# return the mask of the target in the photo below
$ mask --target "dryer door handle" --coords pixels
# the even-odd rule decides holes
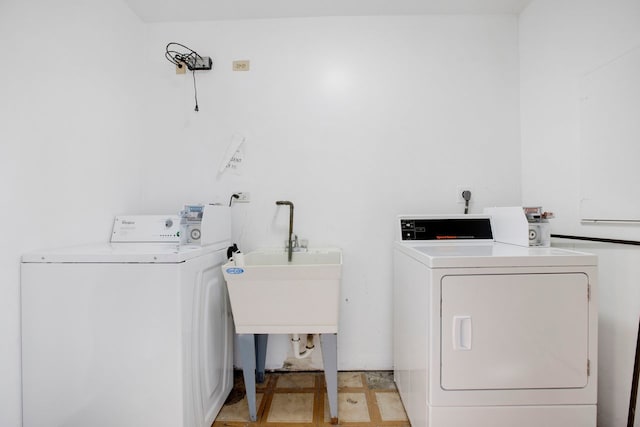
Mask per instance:
[[[472,349],[472,318],[468,315],[455,315],[453,318],[453,351],[467,351]]]

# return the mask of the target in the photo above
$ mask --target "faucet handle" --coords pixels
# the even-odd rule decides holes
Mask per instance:
[[[291,243],[291,248],[294,252],[305,251],[307,250],[308,246],[308,239],[299,239],[297,235],[293,234],[292,236]],[[285,250],[289,250],[289,242],[290,241],[286,240],[284,242],[284,246]]]

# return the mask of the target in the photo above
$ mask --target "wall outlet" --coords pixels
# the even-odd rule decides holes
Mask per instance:
[[[249,192],[239,192],[235,194],[238,194],[239,198],[235,200],[235,202],[242,203],[247,203],[251,201]]]
[[[250,61],[248,60],[237,60],[233,61],[232,66],[233,71],[249,71],[250,69]]]
[[[182,67],[178,67],[180,66],[176,65],[176,74],[185,74],[187,69],[187,67],[185,63],[183,62],[181,62]]]
[[[472,200],[473,198],[473,190],[471,186],[467,185],[458,185],[456,188],[456,200],[458,204],[464,204],[465,202],[464,198],[462,197],[462,193],[465,191],[470,191],[472,195]]]

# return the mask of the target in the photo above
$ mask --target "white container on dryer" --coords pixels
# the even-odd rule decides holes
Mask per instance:
[[[532,248],[494,242],[490,216],[408,216],[398,217],[398,239],[394,246],[394,376],[412,427],[457,427],[461,426],[522,427],[595,427],[597,395],[597,306],[596,302],[597,260],[594,255],[552,248]]]
[[[23,256],[21,267],[22,313],[23,427],[142,427],[210,427],[232,387],[232,322],[225,283],[219,268],[225,262],[229,236],[219,236],[217,244],[206,246],[180,246],[176,244],[180,221],[177,216],[117,217],[111,243],[34,252]]]

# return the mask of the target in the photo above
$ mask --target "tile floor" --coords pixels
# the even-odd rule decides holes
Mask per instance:
[[[263,426],[268,427],[284,426],[291,427],[331,426],[323,372],[282,372],[267,373],[265,383],[256,385],[258,422],[249,423],[248,411],[241,371],[236,371],[234,389],[214,422],[213,427]],[[383,371],[377,372],[338,372],[338,406],[339,424],[354,427],[409,427],[410,425],[394,383],[391,372]]]

